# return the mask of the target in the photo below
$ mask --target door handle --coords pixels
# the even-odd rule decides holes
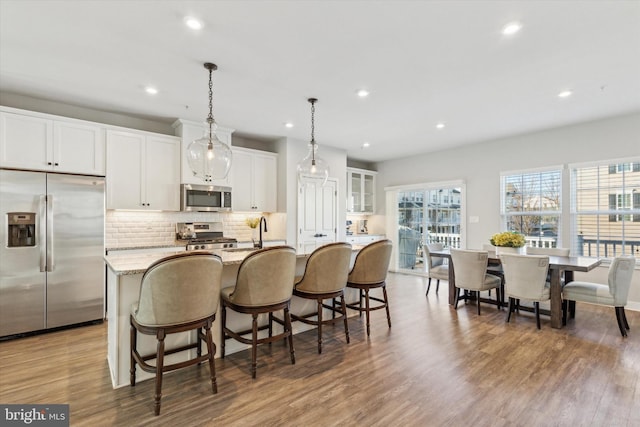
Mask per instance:
[[[47,224],[47,234],[46,239],[47,253],[46,262],[47,266],[46,271],[53,272],[55,267],[54,249],[53,234],[53,212],[54,208],[53,203],[54,203],[52,195],[47,195],[46,202],[47,216],[46,220]]]
[[[37,223],[38,235],[38,243],[40,255],[40,272],[45,272],[47,268],[46,257],[46,244],[47,240],[46,231],[46,195],[41,195],[39,202],[39,218]]]
[[[316,234],[312,237],[325,237],[328,235],[324,234],[316,233],[318,234]]]

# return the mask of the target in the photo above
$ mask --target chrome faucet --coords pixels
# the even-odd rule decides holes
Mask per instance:
[[[254,241],[254,248],[257,248],[262,249],[263,247],[263,222],[264,224],[264,232],[268,232],[267,225],[266,217],[262,216],[261,217],[258,225],[259,229],[259,241],[257,242]]]

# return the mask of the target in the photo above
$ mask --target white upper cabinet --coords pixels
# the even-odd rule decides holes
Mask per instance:
[[[107,135],[107,209],[153,210],[180,211],[180,138],[132,131],[124,131],[108,130]]]
[[[22,114],[3,111],[0,114],[0,166],[12,168],[105,176],[105,146],[104,129],[97,125],[73,120],[55,120],[46,115],[40,115],[36,113]]]
[[[229,186],[231,180],[230,176],[232,171],[226,178],[209,182],[204,182],[204,180],[193,175],[187,160],[187,148],[191,142],[203,137],[205,130],[205,123],[188,121],[183,119],[178,119],[173,125],[177,136],[181,138],[181,183],[186,184],[206,185]],[[218,126],[215,133],[219,140],[231,147],[232,143],[232,134],[235,130]],[[232,164],[231,168],[233,169],[234,159],[232,159]]]
[[[364,214],[373,214],[375,211],[375,179],[377,172],[351,168],[347,168],[347,210],[349,213]]]
[[[233,211],[275,212],[277,208],[277,154],[260,151],[233,147],[233,159],[231,169],[232,202]]]

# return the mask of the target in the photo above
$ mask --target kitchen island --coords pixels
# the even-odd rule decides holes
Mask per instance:
[[[172,252],[152,253],[127,253],[126,250],[105,256],[107,280],[108,359],[113,387],[117,388],[129,385],[130,351],[130,326],[129,319],[131,306],[138,301],[142,276],[150,265],[161,258],[172,255]],[[220,256],[223,262],[222,288],[235,285],[238,269],[243,259],[253,251],[251,248],[246,250],[215,250],[211,252]],[[237,330],[250,328],[252,317],[229,310],[227,314],[227,321],[230,326]],[[293,296],[291,307],[292,313],[307,313],[316,311],[316,301],[301,299]],[[196,338],[192,332],[168,335],[166,341],[167,349],[192,342]],[[139,334],[138,339],[138,346],[142,353],[154,353],[156,348],[156,337]],[[219,349],[221,336],[220,312],[218,311],[212,330],[215,345]],[[226,344],[226,353],[229,354],[249,348],[249,346],[229,339]],[[296,275],[303,275],[308,254],[298,254],[296,265]],[[313,328],[313,326],[298,322],[293,322],[293,334],[302,332]],[[138,369],[136,375],[139,382],[153,377],[154,375]],[[345,293],[345,299],[355,301],[358,297],[357,290],[347,289]],[[186,359],[186,355],[174,354],[165,357],[165,361],[172,362]],[[266,322],[267,316],[259,317],[259,322]],[[358,249],[354,249],[353,261]],[[280,327],[277,323],[274,328]]]

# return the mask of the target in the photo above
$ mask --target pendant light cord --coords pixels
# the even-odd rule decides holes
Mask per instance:
[[[308,100],[311,104],[311,130],[312,160],[312,164],[315,165],[315,146],[316,144],[314,135],[315,127],[315,102],[318,100],[314,98],[309,98]]]

